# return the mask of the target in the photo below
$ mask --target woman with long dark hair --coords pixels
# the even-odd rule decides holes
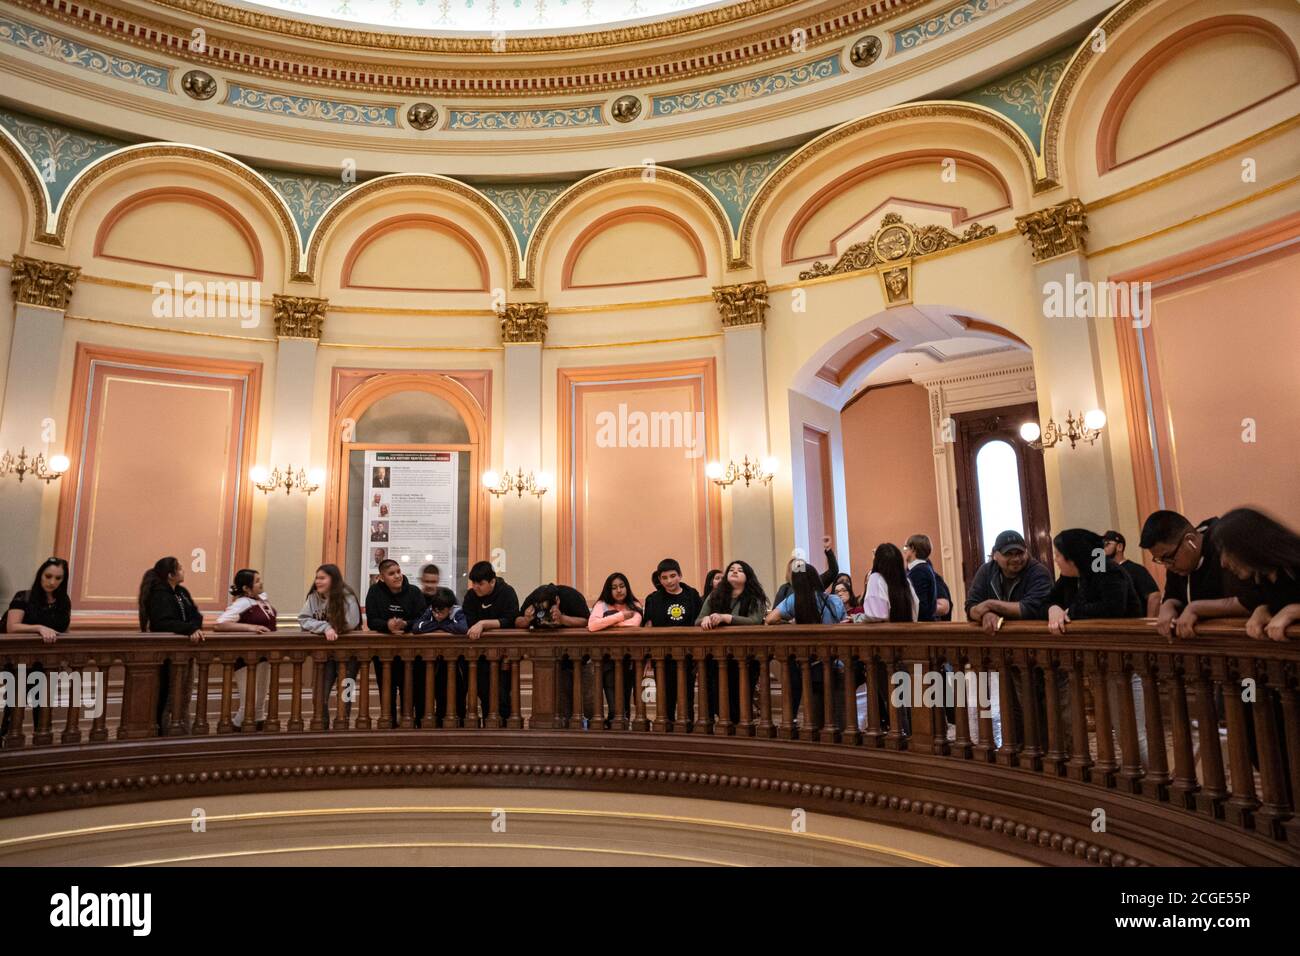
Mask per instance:
[[[263,592],[261,573],[253,569],[242,569],[237,571],[230,589],[231,603],[218,617],[214,630],[220,632],[237,632],[263,634],[276,631],[276,611]],[[266,716],[266,703],[270,682],[271,667],[265,658],[260,658],[255,669],[255,723],[259,730]],[[239,706],[231,721],[237,729],[242,727],[245,711],[247,672],[246,662],[242,657],[235,660],[234,685],[239,697]]]
[[[762,624],[768,608],[767,596],[751,566],[740,560],[734,560],[727,565],[724,573],[717,578],[715,586],[705,597],[696,624],[705,630],[729,625],[749,626]],[[718,714],[720,703],[718,684],[717,661],[711,658],[707,662],[707,680],[706,689],[711,720]],[[728,664],[730,713],[738,720],[740,693],[740,663],[732,659]],[[760,674],[760,667],[758,661],[750,660],[746,669],[746,681],[751,699]]]
[[[360,605],[356,594],[346,583],[337,565],[329,563],[319,566],[298,618],[300,628],[307,633],[323,635],[326,641],[336,641],[339,636],[359,629],[361,621]],[[332,658],[324,663],[324,682],[322,699],[319,703],[323,725],[328,729],[329,719],[328,699],[338,674],[338,661]],[[360,666],[354,657],[347,664],[347,676],[354,679]],[[339,718],[346,723],[350,708],[350,701]]]
[[[1300,535],[1261,511],[1251,508],[1238,508],[1228,512],[1217,521],[1211,534],[1219,550],[1221,566],[1240,582],[1236,599],[1245,614],[1249,615],[1246,626],[1247,634],[1255,640],[1287,641],[1286,628],[1300,620]],[[1212,616],[1195,610],[1200,602],[1192,602],[1190,608],[1201,617]]]
[[[157,633],[164,632],[188,636],[193,644],[204,641],[203,617],[187,589],[183,586],[184,572],[180,561],[174,555],[159,559],[142,577],[138,598],[138,613],[141,630]],[[173,711],[181,705],[181,701],[169,701],[172,662],[169,658],[160,666],[160,684],[156,714],[161,734],[167,729],[164,720],[170,707]],[[188,700],[188,672],[183,692]]]
[[[722,578],[723,574],[722,570],[718,569],[712,569],[706,573],[703,586],[699,592],[703,598],[707,598],[717,586],[718,581]]]
[[[595,632],[613,627],[626,628],[640,628],[644,611],[632,591],[627,576],[619,572],[613,572],[607,577],[588,620],[588,631]],[[613,660],[604,660],[601,664],[601,680],[611,719],[605,723],[608,728],[615,712],[615,673]],[[628,715],[631,695],[635,681],[634,667],[630,659],[624,659],[624,655],[616,655],[623,670],[623,713]]]
[[[1053,540],[1055,562],[1060,575],[1048,599],[1048,628],[1052,634],[1063,634],[1072,620],[1142,617],[1142,607],[1131,579],[1112,559],[1106,557],[1103,538],[1091,530],[1076,528],[1059,532]]]
[[[67,632],[70,626],[71,602],[68,591],[68,565],[65,559],[53,557],[46,559],[37,570],[30,588],[14,595],[4,616],[0,620],[0,633],[16,634],[37,633],[45,643],[54,643],[60,633]]]
[[[916,593],[908,578],[901,550],[890,542],[879,544],[874,553],[872,568],[865,582],[862,613],[853,616],[853,623],[876,622],[914,622],[918,619],[919,603]]]
[[[833,594],[827,594],[822,588],[823,578],[813,566],[806,565],[791,575],[791,593],[765,617],[766,624],[778,624],[792,621],[797,624],[836,624],[845,620],[845,609],[841,599]],[[803,725],[810,727],[819,725],[822,711],[826,669],[820,659],[812,662],[810,669],[813,693],[810,712],[803,717]],[[791,656],[791,685],[788,689],[793,713],[798,714],[803,691],[802,676],[796,659]]]

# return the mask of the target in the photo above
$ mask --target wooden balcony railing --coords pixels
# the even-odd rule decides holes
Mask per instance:
[[[11,676],[41,672],[64,688],[102,676],[107,698],[92,714],[59,700],[32,715],[21,696],[10,704],[0,761],[0,816],[201,791],[371,785],[474,785],[504,784],[609,787],[698,794],[700,786],[728,788],[726,798],[810,805],[1002,846],[1009,837],[1030,857],[1058,862],[1147,863],[1300,863],[1300,710],[1296,709],[1300,642],[1251,642],[1238,624],[1208,624],[1194,640],[1166,642],[1148,622],[1076,622],[1062,638],[1036,623],[1009,623],[992,639],[968,624],[799,626],[631,631],[491,631],[481,640],[358,633],[333,642],[292,630],[262,635],[211,634],[202,645],[172,635],[72,633],[49,645],[26,637],[0,637],[0,662]],[[272,687],[261,724],[247,701],[242,729],[235,727],[234,663],[238,658],[269,663]],[[997,689],[994,707],[947,706],[935,697],[946,670]],[[922,684],[901,702],[889,691],[900,671]],[[397,668],[403,672],[396,716],[386,708]],[[326,695],[325,665],[333,661],[339,678]],[[671,671],[678,691],[673,712],[665,706]],[[423,671],[421,701],[412,700]]]

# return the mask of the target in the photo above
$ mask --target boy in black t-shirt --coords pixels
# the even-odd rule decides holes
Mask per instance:
[[[1236,616],[1242,614],[1241,604],[1227,590],[1219,552],[1212,533],[1218,518],[1207,519],[1194,527],[1187,518],[1177,512],[1162,510],[1151,514],[1143,525],[1140,546],[1150,552],[1154,561],[1166,567],[1166,584],[1157,617],[1157,631],[1165,637],[1193,638],[1198,617]],[[1193,602],[1198,602],[1198,609],[1188,607]]]
[[[647,596],[644,607],[643,626],[660,628],[693,626],[702,608],[703,599],[695,589],[683,583],[680,565],[674,558],[664,558],[657,566],[652,578],[655,590]],[[676,714],[677,694],[677,663],[668,657],[665,661],[665,687],[662,701],[657,701],[657,706],[670,722]],[[696,668],[690,667],[687,674],[687,721],[694,721],[694,689]]]
[[[1150,573],[1141,563],[1125,559],[1126,539],[1119,531],[1111,530],[1102,535],[1103,546],[1106,557],[1113,560],[1130,578],[1138,595],[1144,617],[1156,617],[1161,603],[1160,588]]]
[[[585,596],[579,591],[571,586],[548,583],[535,588],[525,599],[515,623],[516,627],[533,631],[542,631],[568,627],[586,628],[590,611]],[[573,661],[566,657],[559,660],[557,671],[559,716],[571,716],[573,711],[572,693],[573,675]],[[592,711],[591,700],[584,699],[583,708],[584,716],[590,719]],[[594,677],[586,674],[582,683],[588,688],[594,683]]]

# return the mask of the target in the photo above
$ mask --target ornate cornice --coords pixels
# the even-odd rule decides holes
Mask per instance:
[[[142,15],[137,9],[115,6],[111,0],[11,0],[47,18],[197,64],[307,84],[403,94],[443,93],[476,97],[549,95],[653,86],[726,71],[795,52],[794,36],[801,35],[807,47],[823,46],[893,17],[925,0],[851,0],[813,14],[792,15],[722,41],[707,39],[754,16],[776,13],[800,0],[750,0],[681,17],[598,32],[506,37],[504,50],[493,38],[382,32],[333,26],[205,0],[153,0],[165,16],[182,16],[181,22]],[[509,59],[523,55],[581,51],[599,54],[583,63],[556,67],[516,66]],[[628,56],[627,46],[699,33],[699,44],[642,57]],[[196,16],[211,21],[205,54],[189,51],[190,32]],[[467,62],[433,68],[411,58],[413,54],[464,55]],[[302,40],[340,48],[337,55],[303,53]],[[358,63],[355,50],[387,52],[387,61]]]
[[[810,269],[798,273],[800,280],[804,280],[898,264],[955,246],[990,237],[996,233],[996,227],[971,223],[961,235],[938,225],[918,225],[906,223],[898,213],[888,213],[882,218],[880,227],[869,240],[853,244],[832,266],[817,260]]]
[[[713,288],[713,294],[719,310],[723,328],[732,328],[756,325],[762,328],[765,324],[765,315],[768,304],[767,295],[767,285],[765,281],[752,282]]]
[[[508,303],[501,315],[501,343],[528,343],[543,344],[548,329],[547,320],[547,302],[526,302],[524,303]]]
[[[328,307],[328,299],[276,294],[273,297],[273,310],[275,330],[277,338],[288,338],[309,339],[319,341]]]
[[[38,306],[63,311],[67,308],[80,272],[80,267],[47,261],[14,254],[11,265],[11,290],[15,303]]]
[[[1030,243],[1034,261],[1040,262],[1071,253],[1084,253],[1086,244],[1085,235],[1088,230],[1085,205],[1078,199],[1072,198],[1056,205],[1017,217],[1016,222],[1018,231],[1027,238]]]

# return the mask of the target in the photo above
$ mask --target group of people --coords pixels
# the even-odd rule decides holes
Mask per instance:
[[[407,579],[396,559],[383,560],[364,600],[366,629],[384,634],[448,634],[474,640],[493,629],[689,627],[708,629],[738,625],[950,621],[953,601],[947,584],[930,562],[931,540],[916,533],[900,548],[890,542],[878,545],[859,595],[849,574],[840,572],[828,537],[823,543],[828,568],[823,573],[801,556],[790,559],[784,581],[770,601],[751,565],[741,559],[709,572],[700,591],[685,582],[678,561],[664,558],[650,576],[651,589],[642,602],[625,573],[609,574],[594,605],[574,587],[552,583],[539,586],[522,599],[486,560],[473,564],[463,598],[442,585],[438,566],[423,566],[417,586]],[[1167,637],[1192,637],[1200,620],[1240,616],[1251,639],[1286,640],[1286,626],[1300,620],[1300,535],[1258,510],[1239,508],[1195,525],[1178,512],[1161,510],[1146,518],[1139,543],[1167,573],[1163,593],[1142,565],[1126,558],[1123,534],[1073,528],[1052,538],[1057,576],[1032,556],[1021,533],[1002,531],[966,589],[966,619],[992,636],[1006,619],[1046,620],[1051,634],[1064,634],[1075,620],[1156,617],[1158,632]],[[164,557],[144,573],[137,598],[141,631],[183,634],[195,642],[205,639],[203,614],[184,585],[184,567],[176,557]],[[49,557],[38,569],[30,589],[16,593],[0,623],[0,633],[34,633],[50,643],[69,628],[71,611],[66,560]],[[363,627],[362,604],[336,564],[321,564],[297,617],[301,629],[330,641]],[[266,633],[277,629],[277,612],[264,593],[259,571],[243,568],[230,584],[230,604],[215,621],[216,632]],[[407,666],[413,665],[411,709],[417,722],[424,720],[425,670],[419,657],[392,661],[388,710],[395,722]],[[491,701],[489,662],[477,660],[477,690],[484,712],[510,718],[509,678],[498,681],[498,701]],[[255,721],[263,721],[271,668],[264,659],[255,663]],[[676,713],[678,670],[668,661],[661,689],[668,715]],[[244,723],[248,661],[236,660],[234,682],[241,703],[232,723]],[[706,673],[710,716],[718,714],[718,664],[710,659]],[[572,707],[573,661],[564,660],[560,677],[561,707]],[[435,674],[436,718],[445,716],[445,661],[438,659]],[[603,661],[600,682],[612,712],[615,693],[614,662]],[[468,663],[457,660],[458,714],[464,716]],[[738,663],[730,661],[730,712],[735,715],[741,683]],[[626,714],[636,677],[631,660],[624,660],[623,707]],[[159,722],[168,709],[169,661],[160,674]],[[692,720],[698,663],[687,670],[687,708]],[[337,662],[329,661],[324,675],[326,697],[337,680]],[[746,679],[752,689],[758,678],[758,662],[750,661]],[[802,688],[796,679],[790,688],[796,710]],[[814,665],[813,687],[823,684],[819,668]],[[348,676],[355,678],[359,664],[348,663]],[[378,682],[382,662],[371,659]]]

